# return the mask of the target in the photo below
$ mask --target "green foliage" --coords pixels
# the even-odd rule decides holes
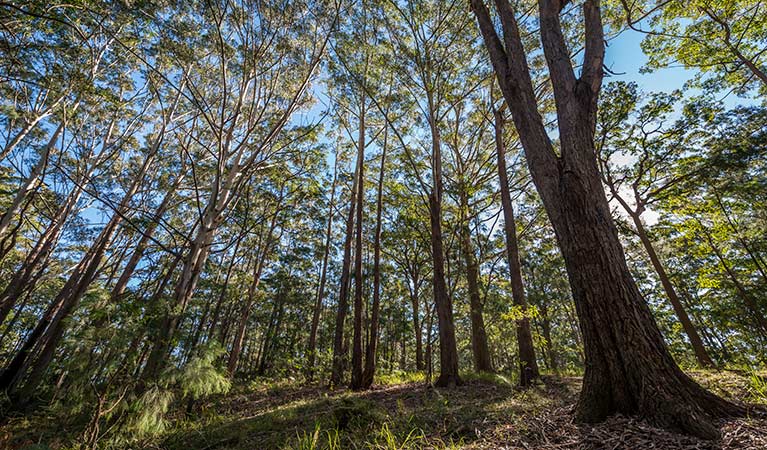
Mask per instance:
[[[767,376],[755,370],[751,370],[748,375],[748,378],[750,393],[754,401],[760,403],[767,404]]]
[[[178,385],[180,385],[183,397],[190,397],[196,400],[214,394],[224,394],[228,392],[231,387],[231,381],[215,364],[216,360],[226,353],[220,346],[215,345],[203,349],[186,364],[178,378]]]
[[[168,426],[168,421],[166,416],[175,397],[172,391],[156,386],[152,386],[145,392],[141,396],[135,403],[132,408],[135,412],[134,418],[127,423],[126,429],[130,435],[134,435],[138,439],[142,439],[158,435],[164,432]]]

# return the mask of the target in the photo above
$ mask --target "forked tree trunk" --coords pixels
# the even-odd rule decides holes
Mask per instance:
[[[503,0],[496,0],[503,31],[503,41],[498,36],[488,9],[481,0],[472,0],[471,5],[476,16],[502,91],[512,114],[533,179],[553,226],[566,266],[583,336],[586,360],[584,380],[576,415],[579,421],[596,422],[616,413],[642,416],[657,425],[711,439],[720,435],[714,421],[720,417],[745,413],[744,408],[728,402],[705,390],[680,370],[669,353],[661,334],[629,271],[601,182],[595,156],[594,133],[597,100],[602,81],[604,57],[604,43],[599,0],[586,0],[583,6],[585,44],[580,78],[576,79],[560,22],[561,0],[539,0],[540,32],[556,102],[561,152],[555,152],[539,112],[520,32],[511,4]]]
[[[510,193],[506,163],[506,151],[503,130],[505,121],[500,111],[494,111],[495,139],[499,179],[506,245],[506,251],[511,281],[513,304],[524,317],[516,321],[516,328],[520,366],[520,386],[528,386],[539,376],[539,372],[532,337],[525,293],[520,260],[515,217]]]

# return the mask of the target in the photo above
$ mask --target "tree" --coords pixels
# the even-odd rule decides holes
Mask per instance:
[[[633,30],[646,34],[642,48],[649,58],[646,69],[653,70],[679,64],[699,71],[695,78],[708,89],[717,91],[726,88],[731,88],[739,94],[745,94],[756,87],[762,94],[767,92],[767,70],[764,64],[764,54],[767,47],[767,22],[764,3],[760,1],[738,0],[699,0],[689,1],[669,0],[653,2],[621,0],[628,26]],[[648,30],[642,25],[643,21],[650,25]]]
[[[539,372],[530,327],[530,321],[527,315],[527,300],[526,300],[520,260],[516,221],[511,196],[506,164],[506,146],[504,136],[505,119],[502,111],[493,109],[493,120],[499,184],[504,222],[505,244],[511,282],[513,303],[519,310],[521,316],[516,325],[520,364],[520,385],[528,386],[539,376]]]
[[[669,353],[658,328],[629,271],[601,182],[596,160],[594,138],[598,98],[603,79],[604,37],[599,0],[586,0],[582,9],[584,40],[583,60],[580,77],[576,77],[562,27],[562,15],[567,3],[556,0],[540,0],[538,8],[540,35],[556,102],[559,148],[557,153],[539,111],[516,14],[511,4],[503,0],[495,2],[502,29],[501,37],[497,32],[489,10],[481,0],[472,0],[471,6],[523,147],[531,175],[553,226],[564,258],[583,336],[586,361],[584,380],[576,415],[579,421],[597,422],[614,413],[638,414],[661,426],[678,429],[709,439],[719,436],[713,420],[740,413],[744,410],[706,391],[680,370]],[[573,20],[574,11],[567,10],[565,20]]]
[[[690,125],[684,120],[667,129],[663,129],[662,125],[673,108],[676,95],[654,95],[648,103],[632,115],[632,109],[637,108],[638,94],[635,86],[623,84],[609,84],[605,90],[598,120],[597,153],[603,182],[609,190],[612,198],[619,203],[634,225],[634,229],[647,254],[678,319],[689,338],[698,363],[702,367],[710,367],[714,365],[695,326],[692,322],[674,287],[670,278],[652,242],[642,216],[649,206],[668,189],[690,175],[677,176],[671,169],[679,159],[682,149],[689,148],[684,139],[684,129]],[[622,168],[614,161],[621,156],[636,159],[636,164]],[[635,117],[633,123],[628,123],[630,114]],[[629,195],[623,192],[629,189]]]

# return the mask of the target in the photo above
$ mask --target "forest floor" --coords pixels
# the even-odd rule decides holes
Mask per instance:
[[[522,391],[500,376],[466,374],[464,385],[454,389],[435,389],[425,384],[418,376],[382,377],[382,383],[367,392],[332,391],[320,386],[309,386],[287,381],[276,383],[255,382],[235,386],[229,394],[210,398],[195,405],[188,414],[181,411],[171,415],[169,428],[162,434],[125,444],[126,448],[177,449],[451,449],[670,449],[767,449],[767,418],[746,418],[734,419],[721,422],[722,440],[704,441],[658,429],[634,418],[615,416],[601,424],[587,425],[573,423],[574,407],[580,387],[580,378],[545,376],[541,384]],[[69,432],[66,420],[57,420],[48,413],[37,416],[9,419],[0,425],[0,448],[60,449],[76,447],[76,432]],[[692,372],[693,376],[703,385],[728,398],[753,403],[767,403],[764,378],[725,372]]]

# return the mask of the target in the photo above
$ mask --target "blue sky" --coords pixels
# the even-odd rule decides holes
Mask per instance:
[[[606,67],[617,74],[606,78],[606,83],[615,80],[636,82],[645,92],[656,91],[670,92],[675,89],[682,88],[685,82],[694,76],[694,71],[680,67],[664,69],[651,73],[639,74],[641,67],[648,61],[641,49],[640,44],[645,35],[636,31],[626,30],[617,37],[609,41],[605,56]]]

